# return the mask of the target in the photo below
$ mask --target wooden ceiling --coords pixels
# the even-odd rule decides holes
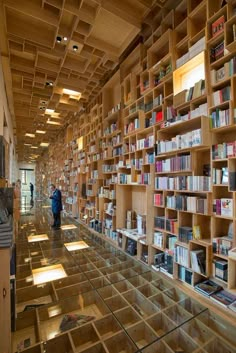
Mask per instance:
[[[29,161],[30,156],[41,154],[44,147],[39,146],[41,142],[51,142],[72,116],[78,114],[92,98],[96,96],[100,90],[105,77],[111,73],[119,63],[120,56],[132,41],[140,32],[143,20],[154,6],[163,6],[165,0],[156,1],[152,0],[2,0],[0,11],[0,47],[8,100],[14,124],[17,145],[18,161]],[[82,93],[79,100],[74,94],[65,93],[62,89],[68,89]],[[26,133],[35,134],[35,139],[25,135]],[[45,135],[36,131],[46,131]],[[54,122],[53,126],[47,122]]]

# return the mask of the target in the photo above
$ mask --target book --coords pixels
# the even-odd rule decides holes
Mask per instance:
[[[225,290],[221,290],[211,295],[210,298],[211,299],[221,305],[225,307],[227,307],[233,303],[235,302],[236,305],[236,296],[230,293]]]
[[[224,28],[225,19],[223,14],[222,16],[220,16],[217,20],[212,23],[212,37],[214,37],[218,35],[223,32]]]
[[[197,240],[201,239],[201,229],[199,225],[195,225],[194,227],[193,225],[193,239]]]
[[[221,214],[222,216],[233,217],[233,200],[231,199],[222,198],[221,201]]]
[[[194,289],[200,293],[208,297],[217,292],[223,289],[222,287],[211,280],[206,280],[202,282],[195,285]]]

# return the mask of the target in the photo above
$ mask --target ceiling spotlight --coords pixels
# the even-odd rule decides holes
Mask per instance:
[[[46,86],[53,86],[53,82],[51,81],[47,81],[46,84]]]
[[[73,45],[73,51],[77,51],[78,50],[78,46],[77,45]]]
[[[63,38],[64,41],[67,41],[68,39],[65,35]]]
[[[45,107],[41,106],[38,108],[41,110],[45,110]]]
[[[62,39],[60,36],[57,36],[56,38],[56,42],[59,43],[61,43]]]

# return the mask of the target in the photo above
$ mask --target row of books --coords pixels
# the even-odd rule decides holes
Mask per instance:
[[[210,118],[211,128],[216,128],[220,127],[227,126],[230,124],[230,111],[229,109],[223,110],[216,108],[216,110],[211,113]]]
[[[225,47],[225,43],[224,40],[223,40],[214,47],[213,46],[210,50],[210,63],[212,63],[218,60],[224,56]]]
[[[150,185],[151,179],[151,174],[149,173],[144,173],[137,175],[137,183],[143,185]]]
[[[229,178],[228,167],[222,167],[220,168],[213,168],[212,170],[213,184],[222,184],[227,185],[229,180]]]
[[[158,194],[157,192],[155,195],[154,193],[154,206],[164,206],[164,203],[163,194],[161,193]]]
[[[184,154],[186,155],[182,155],[163,160],[157,160],[156,163],[156,168],[155,168],[157,173],[161,172],[165,172],[184,171],[184,170],[189,171],[191,168],[191,155],[189,154]]]
[[[140,127],[140,123],[139,118],[135,118],[134,120],[124,126],[124,133],[125,135],[130,133],[134,131]]]
[[[229,77],[233,76],[236,72],[236,57],[234,57],[230,59],[230,61],[225,63],[224,66],[223,66],[217,70],[212,69],[210,73],[211,77],[211,84],[213,85]]]
[[[177,234],[178,228],[178,220],[176,219],[169,219],[164,216],[158,216],[154,217],[154,226],[157,228],[165,230],[173,234]]]
[[[213,160],[218,159],[224,159],[236,156],[236,141],[231,141],[233,142],[225,142],[213,145],[212,148],[212,158]]]
[[[195,43],[195,44],[190,47],[188,52],[181,57],[176,60],[176,68],[178,68],[185,64],[187,62],[192,58],[204,50],[205,50],[206,46],[206,42],[205,37],[202,37],[202,38]]]
[[[179,195],[173,196],[175,195],[171,196],[167,196],[166,199],[166,207],[171,208],[182,211],[185,211],[193,213],[196,213],[207,214],[208,212],[207,198],[200,198],[195,196]]]
[[[227,198],[222,198],[220,199],[214,199],[213,202],[213,212],[215,215],[229,217],[233,217],[233,199]]]
[[[234,311],[236,311],[236,296],[233,294],[225,290],[219,285],[211,280],[208,279],[195,285],[194,289],[200,293],[208,297],[214,301],[215,302],[221,305]]]
[[[229,251],[232,249],[233,245],[233,237],[227,236],[223,236],[221,237],[217,237],[213,238],[212,243],[212,250],[214,254],[226,255],[227,256],[229,255]]]
[[[159,154],[170,152],[172,151],[186,148],[190,148],[194,146],[200,145],[202,142],[201,129],[196,129],[181,135],[177,135],[174,137],[169,141],[157,141],[156,146],[156,153]]]
[[[143,149],[146,148],[153,147],[154,145],[154,135],[150,135],[145,138],[141,139],[140,139],[136,141],[136,146],[137,150]]]
[[[189,267],[189,258],[188,249],[184,247],[180,246],[176,246],[175,250],[174,251],[174,258],[175,262],[176,262],[181,265],[187,267]]]
[[[163,121],[163,114],[162,110],[157,112],[152,112],[152,114],[151,118],[146,118],[145,121],[145,128],[147,128],[151,126],[155,125],[155,124],[160,122]]]
[[[153,107],[155,107],[161,105],[163,102],[163,95],[161,92],[161,94],[154,98],[153,101]]]
[[[179,226],[178,233],[178,240],[181,242],[188,244],[191,239],[192,241],[193,237],[193,231],[192,227],[182,226],[180,228]]]
[[[208,104],[206,103],[202,103],[204,104],[200,104],[199,106],[192,110],[188,111],[188,113],[184,114],[180,114],[178,113],[175,117],[172,122],[173,123],[179,122],[186,121],[193,119],[200,116],[208,116]]]
[[[155,187],[156,189],[178,191],[178,190],[197,191],[210,191],[211,189],[211,177],[209,176],[186,176],[182,175],[184,176],[174,176],[176,177],[169,176],[155,177]]]
[[[223,87],[223,88],[212,93],[212,104],[214,105],[218,105],[225,102],[230,100],[231,98],[231,88],[232,87],[228,86]]]
[[[206,254],[205,249],[197,249],[199,250],[194,250],[190,251],[190,255],[191,267],[194,272],[205,275],[206,273]]]

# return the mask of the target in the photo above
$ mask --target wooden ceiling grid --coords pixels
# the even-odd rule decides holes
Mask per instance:
[[[104,75],[109,75],[119,63],[120,56],[131,42],[140,32],[143,21],[154,4],[162,7],[165,0],[22,0],[1,0],[0,17],[0,48],[10,110],[13,117],[19,161],[26,161],[31,154],[42,153],[41,142],[51,142],[68,121],[72,115],[79,112],[89,101],[95,97],[102,87]],[[80,100],[73,99],[67,94],[63,93],[63,89],[70,89],[81,93]],[[47,114],[45,109],[53,109],[58,115],[54,117]],[[48,119],[61,123],[61,125],[51,125],[47,123]],[[38,134],[35,130],[45,130],[46,134]],[[35,138],[26,137],[26,133],[35,134]],[[38,150],[30,148],[36,146]]]

